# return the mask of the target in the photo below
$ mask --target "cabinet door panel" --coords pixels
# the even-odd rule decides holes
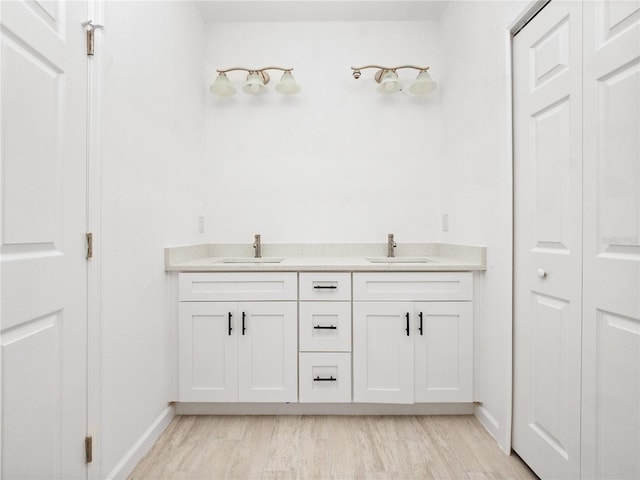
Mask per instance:
[[[239,402],[297,402],[297,302],[247,302],[239,304]]]
[[[355,302],[353,306],[353,323],[354,402],[385,403],[413,403],[413,336],[406,335],[407,315],[409,315],[409,323],[413,321],[412,315],[413,308],[411,303]]]
[[[185,402],[233,402],[238,400],[237,387],[238,324],[235,303],[194,302],[190,303],[182,302],[179,306],[179,400]],[[229,331],[230,313],[232,331]]]
[[[473,338],[472,307],[470,302],[427,302],[415,304],[415,402],[473,402]],[[418,329],[422,318],[422,332]]]

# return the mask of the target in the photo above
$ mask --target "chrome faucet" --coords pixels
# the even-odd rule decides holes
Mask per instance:
[[[388,234],[388,257],[394,257],[394,249],[397,245],[394,240],[394,234]]]
[[[255,250],[255,258],[260,258],[261,256],[261,238],[260,234],[256,234],[254,235],[255,241],[254,239],[253,247]]]

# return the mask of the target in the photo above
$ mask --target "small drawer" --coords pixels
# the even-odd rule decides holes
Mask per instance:
[[[299,282],[299,292],[300,300],[307,300],[320,301],[324,300],[339,301],[347,301],[351,299],[351,273],[320,272],[318,273],[300,273]]]
[[[400,273],[353,273],[353,296],[355,301],[385,301],[390,300],[413,301],[472,301],[472,272],[402,272]]]
[[[299,401],[309,403],[340,403],[351,402],[351,353],[299,353]]]
[[[297,279],[296,273],[264,272],[230,272],[220,273],[215,272],[211,273],[179,273],[179,301],[249,301],[270,300],[274,301],[297,300],[297,293],[296,289]]]
[[[300,351],[343,351],[347,352],[351,351],[351,302],[299,302],[299,329]]]

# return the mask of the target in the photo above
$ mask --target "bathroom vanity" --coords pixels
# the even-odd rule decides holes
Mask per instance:
[[[184,404],[336,404],[336,408],[345,404],[472,404],[474,400],[474,287],[486,266],[484,247],[437,244],[412,244],[398,247],[397,256],[387,258],[384,244],[344,245],[262,245],[263,257],[255,259],[245,245],[204,245],[166,249],[165,268],[169,273],[175,337],[175,401]]]

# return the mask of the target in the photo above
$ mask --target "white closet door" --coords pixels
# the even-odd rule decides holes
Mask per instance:
[[[87,19],[87,2],[43,1],[1,2],[2,163],[1,210],[2,313],[1,324],[2,405],[1,477],[9,479],[87,478],[83,440],[86,434],[87,359],[86,210],[86,169],[87,61],[84,30],[81,23]]]
[[[640,46],[640,3],[634,0],[584,3],[584,210],[583,401],[583,476],[588,478],[617,479],[640,479]]]
[[[513,447],[541,478],[580,478],[581,320],[582,160],[582,34],[581,3],[552,1],[514,38],[514,147],[515,151],[514,248],[514,392]]]

